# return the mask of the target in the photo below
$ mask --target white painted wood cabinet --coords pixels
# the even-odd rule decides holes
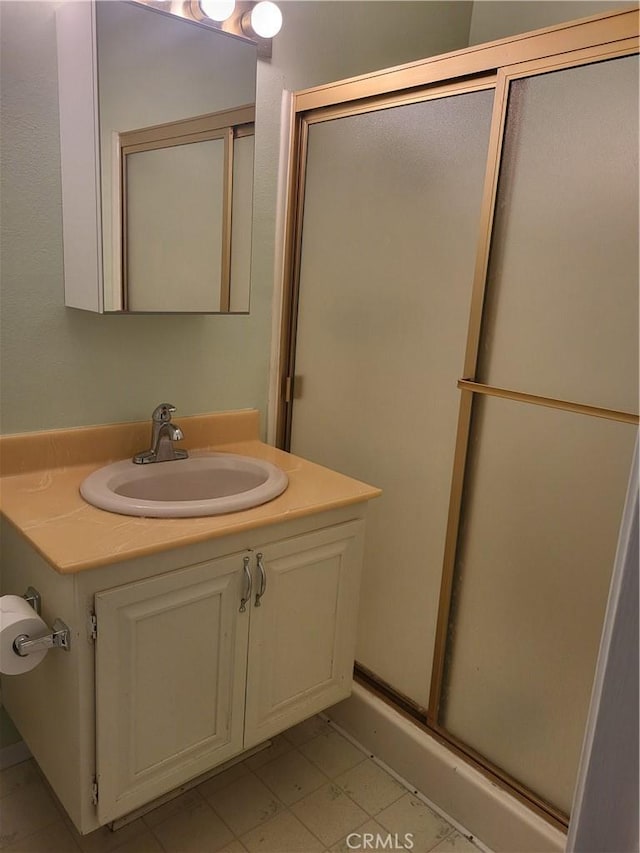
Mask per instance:
[[[96,593],[96,750],[99,822],[103,824],[125,814],[346,697],[351,689],[360,570],[362,561],[364,521],[353,521],[193,565],[165,574]]]
[[[266,587],[257,607],[254,598],[251,612],[247,680],[244,748],[250,748],[349,695],[351,688],[356,632],[360,571],[363,555],[364,521],[356,521],[271,544],[255,554],[264,568]]]
[[[81,833],[88,833],[209,771],[351,694],[366,507],[366,502],[72,574],[60,575],[10,525],[3,524],[3,593],[21,594],[31,584],[41,592],[45,622],[61,617],[73,632],[70,652],[52,651],[31,673],[3,680],[3,702],[56,794]],[[249,596],[245,560],[251,581]]]
[[[253,138],[248,135],[233,141],[224,156],[213,143],[186,147],[177,165],[175,145],[156,149],[158,158],[133,161],[122,152],[122,137],[128,132],[229,111],[255,103],[256,44],[137,3],[84,1],[57,3],[56,14],[65,306],[94,312],[245,313],[249,310],[253,160]],[[173,215],[179,186],[182,203],[195,223],[201,221],[208,240],[196,239],[197,225],[179,239],[161,239],[149,224],[148,210],[136,223],[135,210],[140,210],[140,182],[145,169],[152,171],[151,193],[143,193],[143,207],[160,208],[158,192],[170,198]],[[224,256],[226,234],[220,214],[231,203],[233,224],[227,241],[231,258]],[[179,302],[172,298],[176,276],[164,275],[174,262],[181,271]],[[184,244],[193,238],[188,264],[181,261]],[[197,157],[207,157],[208,169],[198,169]],[[200,183],[208,180],[205,193],[193,176],[200,174]],[[223,162],[233,165],[225,178]],[[144,257],[144,274],[135,257]],[[227,118],[224,127],[237,126]],[[137,175],[137,192],[131,188]],[[159,264],[153,271],[147,264]]]
[[[98,593],[95,597],[96,625],[96,748],[99,822],[103,823],[132,810],[239,753],[243,747],[244,699],[249,613],[239,613],[243,558],[236,554]]]

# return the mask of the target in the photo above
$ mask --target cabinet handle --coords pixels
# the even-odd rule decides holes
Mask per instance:
[[[266,591],[267,583],[266,573],[263,561],[263,553],[257,553],[256,558],[257,566],[260,572],[261,577],[260,590],[256,593],[255,600],[255,607],[260,607],[260,600]]]
[[[241,599],[239,612],[244,613],[246,610],[246,603],[250,600],[252,591],[252,577],[249,565],[250,563],[250,557],[246,555],[243,559],[243,568],[246,579],[246,584],[245,595]]]

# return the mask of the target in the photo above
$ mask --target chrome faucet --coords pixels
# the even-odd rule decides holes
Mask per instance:
[[[188,457],[187,451],[174,448],[173,442],[184,439],[182,431],[179,427],[171,422],[172,415],[176,410],[175,406],[167,403],[162,403],[156,407],[152,415],[152,433],[150,449],[136,454],[133,458],[133,463],[142,464],[184,459]]]

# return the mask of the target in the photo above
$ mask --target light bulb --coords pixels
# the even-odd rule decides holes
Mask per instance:
[[[235,0],[200,0],[200,8],[205,16],[217,22],[222,22],[231,16],[235,8]]]
[[[269,0],[262,0],[256,4],[251,13],[251,26],[254,32],[259,36],[263,38],[271,38],[277,34],[280,30],[282,25],[282,14],[277,5]]]

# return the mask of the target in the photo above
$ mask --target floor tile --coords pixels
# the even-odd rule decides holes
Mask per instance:
[[[19,789],[27,786],[35,782],[41,781],[39,771],[34,761],[32,759],[9,767],[0,771],[0,798],[7,796]]]
[[[142,834],[120,846],[115,849],[114,853],[164,853],[162,846],[149,829]]]
[[[153,827],[153,834],[157,837],[166,853],[214,853],[233,841],[233,834],[220,818],[202,798],[199,803],[195,801],[191,807],[177,813]]]
[[[146,826],[140,818],[115,831],[110,830],[108,826],[104,826],[87,835],[80,835],[75,828],[71,826],[71,832],[75,841],[84,853],[110,853],[123,845],[136,839],[147,831]]]
[[[364,811],[345,794],[337,785],[330,783],[291,806],[291,810],[313,834],[319,838],[325,845],[330,846],[366,821],[368,816]]]
[[[333,780],[359,805],[370,815],[376,814],[397,800],[406,793],[406,789],[371,759],[364,761],[337,777]]]
[[[454,831],[442,841],[433,849],[433,853],[478,853],[479,849],[470,841],[458,832]]]
[[[27,783],[14,787],[14,791],[1,799],[2,817],[2,826],[0,830],[0,848],[14,844],[24,838],[48,826],[61,820],[61,816],[52,799],[39,778],[33,778]]]
[[[289,810],[282,812],[272,819],[266,822],[242,837],[243,842],[250,853],[322,853],[324,846]]]
[[[291,743],[285,739],[282,735],[278,735],[277,737],[273,738],[270,746],[262,750],[244,761],[244,764],[249,768],[254,770],[261,767],[289,751],[292,747]]]
[[[206,799],[216,792],[240,778],[249,774],[249,771],[242,761],[230,767],[221,773],[214,776],[197,786],[197,790]]]
[[[8,853],[79,853],[80,849],[69,830],[60,818],[57,822],[2,849]]]
[[[331,728],[328,732],[320,734],[300,747],[300,751],[331,779],[338,776],[366,759],[366,755],[354,746],[337,732]]]
[[[274,817],[284,807],[278,799],[255,775],[250,773],[211,795],[207,800],[238,837],[255,827],[262,822]]]
[[[203,798],[198,787],[187,791],[182,794],[150,811],[143,816],[142,820],[147,826],[151,828],[165,820],[181,812],[195,809],[203,802]]]
[[[286,804],[290,805],[327,783],[328,779],[317,767],[310,762],[297,750],[293,749],[278,758],[255,771],[256,775]]]
[[[423,853],[431,850],[448,835],[453,831],[453,827],[441,818],[420,800],[410,794],[406,794],[401,798],[378,814],[375,819],[390,832],[401,836],[407,833],[412,833],[414,853]]]
[[[314,716],[302,722],[283,732],[283,737],[287,739],[293,746],[300,746],[320,734],[329,732],[333,730],[327,722],[318,716]]]
[[[413,853],[480,853],[478,848],[414,795],[404,792],[392,777],[316,716],[286,733],[291,739],[276,737],[273,751],[265,750],[270,760],[260,759],[254,772],[247,765],[249,760],[234,766],[113,833],[107,826],[81,837],[55,800],[34,761],[25,762],[0,772],[0,810],[2,817],[0,844],[3,853],[192,853],[347,853],[352,850],[389,849],[389,837],[402,843],[404,833],[412,833]],[[332,772],[339,766],[345,768],[329,782],[319,767],[322,763]],[[297,750],[291,742],[300,740],[302,747]]]
[[[389,846],[383,847],[381,843],[386,842],[389,832],[374,820],[370,820],[363,825],[355,829],[344,838],[331,847],[329,853],[351,853],[351,851],[365,850],[369,851],[390,849]],[[378,837],[384,841],[378,843]]]

